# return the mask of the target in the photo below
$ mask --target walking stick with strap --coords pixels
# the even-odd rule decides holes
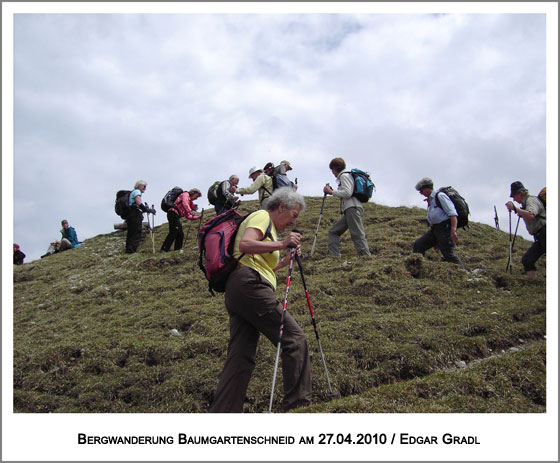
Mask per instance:
[[[153,253],[155,253],[155,249],[154,238],[152,230],[152,228],[150,220],[150,214],[151,214],[149,206],[147,202],[144,202],[145,206],[148,211],[147,214],[148,226],[149,232],[150,230],[150,235],[153,247]],[[152,210],[154,208],[153,204],[152,206]]]
[[[200,230],[204,215],[204,208],[202,208],[201,214],[197,231],[197,238],[195,239],[198,239],[198,235],[200,231]]]
[[[327,195],[325,192],[324,194],[321,207],[320,214],[317,225],[314,239],[310,255],[313,256],[315,249],[317,238],[318,233],[323,212],[325,201]],[[328,184],[327,182],[327,186],[331,186]]]
[[[296,254],[295,258],[298,264],[304,288],[309,310],[313,327],[318,344],[319,349],[325,373],[327,383],[329,391],[328,398],[334,398],[340,395],[334,392],[333,392],[330,381],[326,363],[320,340],[316,323],[313,310],[311,304],[307,287],[304,276],[303,267],[300,256]]]
[[[296,246],[288,246],[291,247],[289,268],[286,288],[282,312],[279,336],[277,344],[277,350],[274,368],[273,378],[270,399],[269,408],[268,412],[271,413],[273,401],[275,385],[277,373],[279,360],[281,345],[284,328],[285,321],[286,317],[287,303],[290,286],[293,263],[295,259],[296,251]]]
[[[511,265],[512,257],[512,243],[511,224],[511,210],[509,210],[509,254],[508,261],[506,267],[506,272],[507,272],[509,268],[510,273],[512,273]]]

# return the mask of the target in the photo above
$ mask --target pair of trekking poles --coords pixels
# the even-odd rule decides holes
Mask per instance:
[[[283,304],[279,337],[277,347],[270,398],[269,408],[268,412],[271,413],[272,409],[277,372],[286,316],[287,304],[290,286],[294,260],[296,261],[299,267],[313,327],[318,344],[319,349],[329,391],[328,397],[331,398],[339,397],[337,393],[333,392],[324,355],[321,344],[315,319],[314,314],[305,280],[301,259],[297,252],[295,246],[288,246],[291,248],[290,253],[290,260],[285,294]],[[298,233],[301,233],[297,230],[292,230]]]
[[[198,237],[203,219],[204,215],[204,208],[202,208],[199,222],[196,236]],[[190,220],[189,219],[189,224],[187,230],[187,232],[185,236],[185,242],[188,238],[192,221]]]

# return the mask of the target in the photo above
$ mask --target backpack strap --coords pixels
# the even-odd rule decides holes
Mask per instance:
[[[270,218],[270,221],[266,231],[260,241],[264,241],[267,237],[270,238],[271,241],[274,241],[271,232],[272,225],[272,221]],[[240,262],[241,260],[245,255],[245,253],[242,253],[238,259],[237,257],[237,261]],[[254,260],[254,254],[250,255],[252,256]]]

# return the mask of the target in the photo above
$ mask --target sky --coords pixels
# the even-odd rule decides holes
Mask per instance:
[[[323,184],[335,181],[327,166],[333,157],[342,156],[349,166],[369,171],[376,186],[373,202],[390,206],[426,206],[413,186],[422,176],[432,177],[436,186],[453,185],[469,202],[472,221],[494,225],[494,204],[497,208],[502,230],[508,227],[506,206],[511,181],[520,180],[535,195],[546,183],[546,23],[544,14],[342,14],[15,14],[14,23],[13,239],[20,244],[29,262],[45,252],[50,241],[60,238],[60,220],[67,219],[81,240],[113,231],[113,224],[121,221],[113,210],[116,190],[131,189],[140,178],[149,184],[143,200],[156,205],[156,226],[167,221],[158,204],[170,187],[198,188],[205,193],[198,206],[207,208],[206,191],[212,183],[238,173],[241,186],[249,186],[249,168],[287,159],[292,163],[291,180],[297,177],[301,194],[321,197]],[[518,234],[528,236],[522,223]]]
[[[17,241],[31,262],[44,254],[50,241],[60,238],[60,221],[67,218],[82,240],[113,231],[115,194],[142,179],[149,183],[142,200],[157,206],[156,226],[167,222],[158,206],[164,194],[175,185],[205,191],[213,182],[237,173],[246,187],[249,168],[289,159],[301,194],[322,197],[324,183],[335,183],[327,164],[334,157],[342,156],[349,166],[369,171],[377,187],[372,201],[387,206],[426,207],[414,186],[421,177],[432,177],[436,187],[452,185],[469,201],[472,220],[494,226],[494,205],[498,210],[501,229],[508,232],[509,185],[519,179],[535,195],[546,184],[549,188],[549,265],[553,281],[557,262],[557,74],[558,4],[506,2],[484,4],[337,2],[302,2],[269,6],[260,2],[245,4],[107,2],[99,4],[2,3],[3,64],[2,173],[3,305],[9,308],[13,298],[7,248]],[[261,448],[217,449],[80,448],[74,443],[77,430],[97,434],[166,435],[180,431],[222,434],[233,430],[280,435],[312,429],[334,432],[450,432],[482,435],[483,445],[461,449],[461,459],[557,460],[557,376],[549,375],[548,413],[524,417],[460,415],[460,419],[430,415],[386,415],[321,416],[318,424],[309,416],[235,416],[235,424],[202,414],[191,420],[176,414],[133,416],[13,416],[10,387],[3,388],[3,426],[12,434],[3,443],[3,455],[57,460],[154,458],[189,459],[262,459]],[[371,459],[372,448],[312,447],[284,447],[281,458],[312,459]],[[379,459],[455,459],[459,453],[451,446],[428,449],[375,446],[374,455]],[[557,286],[548,285],[547,353],[553,356],[557,349]],[[3,378],[10,378],[11,310],[3,309]],[[552,356],[548,373],[558,364]],[[523,223],[518,235],[528,237]],[[198,206],[208,208],[205,198]]]

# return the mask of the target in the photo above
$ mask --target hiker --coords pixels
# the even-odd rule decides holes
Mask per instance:
[[[267,206],[268,200],[273,191],[272,179],[268,175],[264,174],[263,170],[256,167],[252,167],[249,172],[249,178],[254,182],[249,187],[243,188],[238,188],[236,191],[237,194],[244,195],[252,194],[258,191],[260,204],[260,209],[267,210]]]
[[[275,272],[290,263],[289,255],[279,259],[280,250],[286,249],[290,246],[296,246],[298,253],[301,239],[300,233],[292,232],[282,241],[277,241],[277,232],[293,228],[298,216],[305,208],[305,202],[302,196],[290,189],[281,188],[270,197],[267,210],[259,210],[253,213],[241,223],[234,244],[234,256],[239,258],[243,252],[239,266],[229,275],[225,290],[225,303],[229,316],[230,335],[225,365],[220,375],[216,393],[209,411],[217,413],[232,412],[242,412],[247,389],[255,363],[255,356],[260,333],[264,334],[276,347],[279,337],[283,304],[276,299],[274,292],[277,283]],[[282,406],[285,411],[310,404],[311,399],[311,383],[310,362],[306,338],[301,328],[290,314],[286,313],[281,345],[284,394]]]
[[[151,209],[142,203],[141,196],[145,191],[147,187],[147,182],[139,179],[134,186],[133,190],[130,194],[128,204],[129,209],[126,217],[127,231],[125,253],[135,253],[141,240],[142,232],[143,212],[156,214],[155,209]]]
[[[59,251],[63,251],[68,249],[72,249],[76,247],[83,245],[78,239],[77,234],[74,228],[69,225],[67,220],[62,220],[61,224],[63,228],[60,230],[62,237],[60,242]]]
[[[457,228],[458,213],[453,203],[447,194],[434,190],[433,181],[429,178],[423,178],[416,184],[415,189],[426,198],[427,206],[428,207],[427,218],[430,228],[426,233],[416,240],[413,246],[413,252],[424,255],[427,250],[433,248],[440,250],[445,261],[455,263],[464,269],[464,265],[458,256],[454,252],[455,245],[458,241]],[[437,194],[441,205],[436,201],[436,194]]]
[[[198,207],[193,202],[202,196],[200,190],[194,188],[186,192],[181,193],[174,202],[174,206],[167,212],[167,216],[169,223],[169,232],[161,247],[161,252],[168,252],[170,249],[173,242],[175,251],[182,249],[184,235],[180,218],[184,217],[188,220],[199,220],[202,218],[194,214],[194,212]]]
[[[236,175],[231,175],[228,180],[225,180],[220,183],[216,191],[216,202],[214,203],[216,215],[218,215],[234,207],[238,203],[239,197],[234,195],[236,192],[239,181],[239,177]]]
[[[274,169],[274,173],[276,177],[276,184],[277,182],[276,188],[286,187],[285,186],[293,188],[295,190],[297,190],[298,186],[288,178],[287,173],[288,171],[292,170],[290,162],[286,160],[284,160]]]
[[[515,212],[518,216],[524,220],[527,231],[534,237],[534,242],[522,258],[522,262],[527,277],[532,278],[536,278],[536,263],[539,258],[546,253],[546,208],[538,197],[530,195],[528,191],[520,181],[515,181],[510,186],[510,197],[522,206],[518,209],[511,200],[505,204],[508,210]]]
[[[21,265],[24,263],[24,259],[26,256],[21,250],[19,244],[15,243],[13,245],[13,261],[14,265]]]
[[[353,195],[354,189],[354,178],[350,172],[345,172],[346,164],[343,158],[338,157],[332,159],[329,165],[332,173],[336,178],[338,184],[338,188],[335,192],[328,184],[324,187],[323,192],[328,195],[332,195],[340,198],[341,204],[342,217],[331,228],[328,233],[328,256],[341,257],[340,250],[340,237],[348,228],[355,248],[359,256],[366,257],[371,256],[362,221],[363,211],[363,207],[361,201]]]
[[[297,184],[289,180],[287,176],[287,171],[292,170],[289,161],[283,160],[276,168],[272,162],[266,164],[263,169],[264,173],[272,178],[273,191],[279,188],[284,187],[290,187],[297,191]]]

